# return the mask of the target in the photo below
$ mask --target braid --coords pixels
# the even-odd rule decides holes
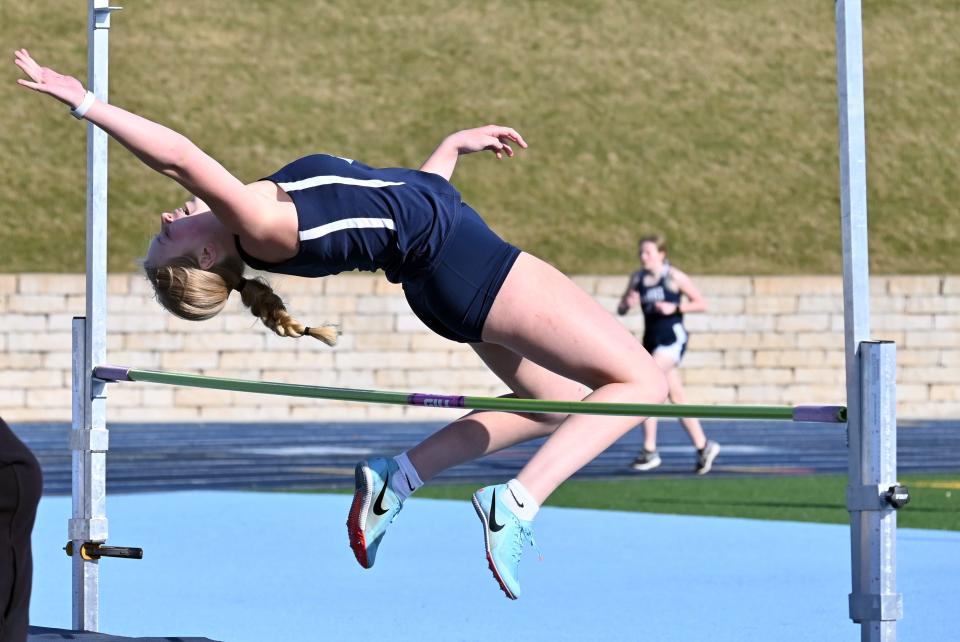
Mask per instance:
[[[335,345],[338,334],[336,326],[328,325],[317,327],[310,327],[306,326],[294,318],[288,313],[282,300],[273,290],[271,286],[260,278],[242,280],[238,284],[242,301],[261,322],[280,336],[294,337],[311,336],[329,345]]]
[[[223,309],[232,290],[239,290],[243,304],[270,329],[280,336],[292,337],[311,336],[329,345],[335,345],[338,334],[336,326],[307,327],[288,313],[282,300],[265,281],[259,278],[247,279],[243,278],[244,264],[238,257],[230,257],[208,270],[201,269],[196,257],[184,256],[172,260],[168,265],[155,267],[144,264],[146,275],[152,284],[158,301],[163,307],[178,317],[189,320],[204,320],[213,317]]]

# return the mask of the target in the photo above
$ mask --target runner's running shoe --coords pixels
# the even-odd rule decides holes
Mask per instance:
[[[516,516],[501,499],[505,494],[511,492],[506,484],[482,487],[473,496],[473,504],[484,528],[485,549],[489,567],[507,597],[511,599],[517,599],[521,593],[518,577],[518,572],[520,557],[527,543],[535,547],[532,530],[532,522],[523,520]]]
[[[654,469],[660,466],[662,462],[659,454],[655,451],[648,451],[644,448],[631,464],[631,469],[638,471],[646,471]]]
[[[390,479],[400,471],[394,459],[375,458],[368,461],[359,462],[355,470],[355,493],[347,522],[349,541],[358,562],[365,568],[371,568],[374,564],[378,548],[387,528],[394,520],[402,508],[402,502],[390,487]]]
[[[702,450],[698,451],[698,458],[695,470],[696,474],[703,475],[707,473],[711,470],[713,462],[720,452],[720,446],[716,441],[708,440]]]

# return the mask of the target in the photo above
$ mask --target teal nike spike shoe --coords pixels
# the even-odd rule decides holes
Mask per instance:
[[[375,458],[368,461],[359,462],[355,470],[355,493],[347,522],[350,545],[360,565],[365,568],[371,568],[374,564],[378,548],[387,528],[394,520],[402,508],[402,502],[390,487],[390,479],[400,471],[394,459]]]
[[[532,531],[532,522],[520,519],[508,508],[501,498],[510,491],[506,484],[480,488],[473,496],[473,504],[484,528],[485,549],[489,567],[507,597],[511,599],[517,599],[521,593],[518,577],[519,561],[526,543],[535,546]]]

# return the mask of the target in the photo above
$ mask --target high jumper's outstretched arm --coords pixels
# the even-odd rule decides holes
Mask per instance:
[[[95,101],[88,108],[83,117],[99,127],[124,146],[147,166],[163,175],[176,181],[191,193],[205,201],[228,228],[235,232],[245,231],[249,233],[267,223],[242,182],[183,135],[162,125],[115,106]],[[18,84],[50,96],[74,109],[81,105],[88,94],[79,80],[39,65],[24,48],[15,52],[15,63],[31,80],[18,79]]]
[[[450,180],[460,155],[486,150],[491,150],[499,160],[505,154],[509,157],[513,157],[515,153],[510,143],[515,143],[521,148],[526,148],[527,144],[519,133],[512,128],[495,125],[488,125],[482,127],[459,131],[446,137],[420,168],[421,171],[434,173]]]

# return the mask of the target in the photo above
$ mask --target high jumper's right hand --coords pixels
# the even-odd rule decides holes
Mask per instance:
[[[31,80],[18,79],[18,84],[51,96],[72,108],[76,107],[81,104],[86,94],[86,90],[80,81],[73,77],[60,74],[49,68],[40,66],[30,55],[26,49],[20,49],[14,52],[16,64]]]

